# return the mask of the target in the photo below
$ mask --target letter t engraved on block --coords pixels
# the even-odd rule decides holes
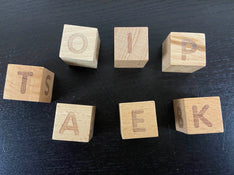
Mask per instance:
[[[186,54],[189,54],[195,52],[197,50],[197,46],[195,42],[193,40],[189,39],[183,39],[181,43],[182,49],[182,60],[186,60]]]
[[[128,53],[132,53],[132,33],[128,33]]]
[[[88,45],[88,40],[86,36],[82,34],[78,33],[71,35],[68,40],[68,47],[70,51],[76,54],[80,54],[82,53],[87,49]],[[81,39],[83,43],[82,42],[82,47],[80,49],[76,49],[73,42],[74,42],[75,38],[76,39],[79,38]]]
[[[69,112],[69,113],[66,118],[59,131],[60,134],[64,134],[62,133],[66,130],[73,130],[75,135],[78,135],[79,133],[78,127],[75,114],[73,112]],[[72,121],[73,126],[72,124],[72,126],[68,126],[68,124],[71,119]]]
[[[20,89],[21,94],[25,94],[26,90],[27,82],[27,77],[29,76],[33,76],[33,72],[23,72],[19,71],[18,74],[19,75],[23,76],[22,77],[21,90]]]
[[[206,112],[209,107],[210,106],[206,104],[204,107],[203,105],[203,107],[199,113],[197,111],[197,106],[193,105],[195,106],[192,106],[193,114],[194,122],[194,126],[195,128],[199,128],[199,118],[202,122],[203,120],[203,123],[209,127],[212,127],[212,123],[207,119],[203,116],[205,112]]]
[[[144,128],[139,128],[137,127],[137,123],[144,123],[144,119],[140,118],[140,119],[137,118],[137,114],[145,113],[144,112],[144,110],[133,110],[132,113],[132,118],[133,132],[144,132],[147,130]]]
[[[181,109],[178,105],[177,110],[178,124],[180,128],[183,128],[183,122]]]

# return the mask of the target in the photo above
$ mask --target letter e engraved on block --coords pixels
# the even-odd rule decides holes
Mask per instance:
[[[76,33],[76,34],[71,35],[68,40],[68,47],[70,51],[76,54],[80,54],[82,53],[87,49],[88,45],[88,40],[86,36],[80,33]],[[76,49],[73,43],[75,39],[76,39],[79,38],[81,39],[83,43],[82,42],[82,47],[80,49]]]
[[[79,133],[78,127],[75,114],[73,112],[69,112],[66,118],[59,131],[60,134],[63,134],[65,130],[73,130],[75,135],[78,135]],[[68,125],[68,124],[71,119],[73,125],[71,126]]]
[[[128,33],[128,53],[132,53],[132,33]]]
[[[19,71],[18,74],[19,75],[23,76],[22,77],[21,89],[20,90],[21,94],[25,94],[26,90],[27,82],[27,77],[29,76],[33,76],[33,72],[23,72]]]
[[[212,127],[212,123],[206,118],[203,116],[205,112],[206,112],[209,107],[210,106],[206,104],[204,107],[203,105],[203,107],[199,113],[197,111],[197,106],[193,105],[195,106],[192,106],[193,114],[194,122],[194,126],[195,128],[199,128],[199,118],[202,122],[203,120],[203,123],[209,127]]]
[[[178,124],[180,128],[183,128],[183,121],[181,108],[178,106],[177,107],[177,116]]]
[[[144,132],[147,130],[144,128],[139,128],[137,127],[137,123],[144,123],[144,119],[140,118],[140,119],[137,118],[137,114],[141,114],[144,113],[144,110],[133,110],[132,113],[132,118],[133,132]]]
[[[182,60],[186,60],[186,54],[190,54],[196,51],[197,49],[197,45],[193,40],[189,39],[183,39],[181,43],[182,49]]]
[[[46,80],[46,84],[47,90],[45,92],[46,97],[49,93],[49,89],[50,90],[48,81],[52,80],[51,79],[50,75],[47,75]]]

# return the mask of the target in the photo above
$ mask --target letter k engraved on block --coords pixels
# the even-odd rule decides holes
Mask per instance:
[[[144,119],[142,118],[137,118],[137,114],[141,114],[144,113],[144,110],[133,110],[132,113],[132,120],[133,128],[133,132],[144,132],[147,130],[144,128],[138,128],[137,123],[144,123]]]
[[[207,105],[204,105],[200,112],[198,114],[197,108],[198,107],[194,105],[193,107],[192,105],[193,114],[194,122],[194,126],[195,128],[199,128],[199,119],[206,125],[209,127],[212,127],[212,123],[206,118],[204,116],[205,112],[208,110],[209,106],[210,105],[205,104]]]
[[[75,135],[78,135],[79,133],[78,127],[75,114],[73,112],[69,112],[66,118],[59,131],[60,134],[63,134],[65,130],[73,130]],[[73,125],[71,126],[68,125],[70,120],[71,120]]]

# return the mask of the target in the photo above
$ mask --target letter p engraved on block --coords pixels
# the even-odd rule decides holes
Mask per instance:
[[[177,109],[177,116],[178,124],[180,128],[183,128],[183,121],[181,108],[178,106]]]
[[[206,125],[209,127],[212,127],[212,123],[206,118],[203,116],[206,111],[207,111],[209,107],[210,106],[206,104],[204,107],[203,105],[203,107],[199,113],[197,111],[197,107],[196,105],[192,106],[193,114],[194,122],[194,126],[195,128],[199,128],[199,119]]]
[[[189,54],[190,54],[196,51],[197,49],[197,45],[193,40],[189,39],[183,39],[181,43],[182,49],[182,60],[186,60],[186,55]]]
[[[88,40],[86,36],[80,33],[76,33],[76,34],[71,35],[68,40],[68,47],[70,51],[76,54],[80,54],[82,53],[87,49],[88,45]],[[82,47],[80,49],[76,49],[77,46],[74,46],[74,40],[77,39],[80,38],[82,41]]]
[[[79,133],[78,127],[75,114],[73,112],[69,112],[66,118],[59,131],[60,134],[63,134],[65,130],[73,130],[75,135],[78,135]],[[68,124],[71,119],[73,125],[71,126],[68,125]]]
[[[138,120],[137,115],[137,114],[141,114],[144,113],[144,110],[133,110],[132,113],[132,118],[133,132],[144,132],[147,130],[144,128],[139,128],[137,127],[137,123],[144,123],[144,119],[140,118]]]
[[[23,76],[22,77],[21,89],[20,90],[21,94],[25,94],[26,93],[27,79],[28,76],[33,76],[33,72],[23,72],[19,71],[18,74],[19,75]]]

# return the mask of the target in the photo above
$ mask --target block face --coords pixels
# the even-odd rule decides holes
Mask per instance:
[[[171,32],[167,38],[163,43],[163,49],[162,47],[163,52],[162,61],[162,71],[165,72],[172,72],[191,73],[202,68],[206,66],[206,53],[205,38],[205,34],[201,33],[178,32]]]
[[[149,59],[148,37],[148,27],[115,27],[114,30],[114,67],[117,68],[143,68],[148,61]]]
[[[223,132],[223,124],[221,108],[220,99],[219,97],[202,97],[200,98],[191,98],[179,99],[179,101],[182,100],[184,101],[184,109],[185,113],[182,114],[184,119],[185,117],[186,119],[187,131],[185,131],[185,133],[190,134],[199,134],[214,133],[218,133]],[[175,128],[179,131],[182,131],[177,128]]]
[[[156,113],[155,102],[153,101],[145,101],[143,102],[120,103],[119,105],[120,115],[121,133],[122,139],[146,138],[151,137],[158,137],[158,131]]]
[[[57,140],[69,141],[84,142],[89,142],[93,135],[94,122],[95,116],[95,110],[96,108],[94,106],[80,105],[57,103],[54,125],[52,140]]]
[[[70,65],[88,67],[93,68],[97,68],[100,43],[99,33],[97,28],[78,26],[65,24],[64,26],[61,44],[59,57],[66,63]]]

